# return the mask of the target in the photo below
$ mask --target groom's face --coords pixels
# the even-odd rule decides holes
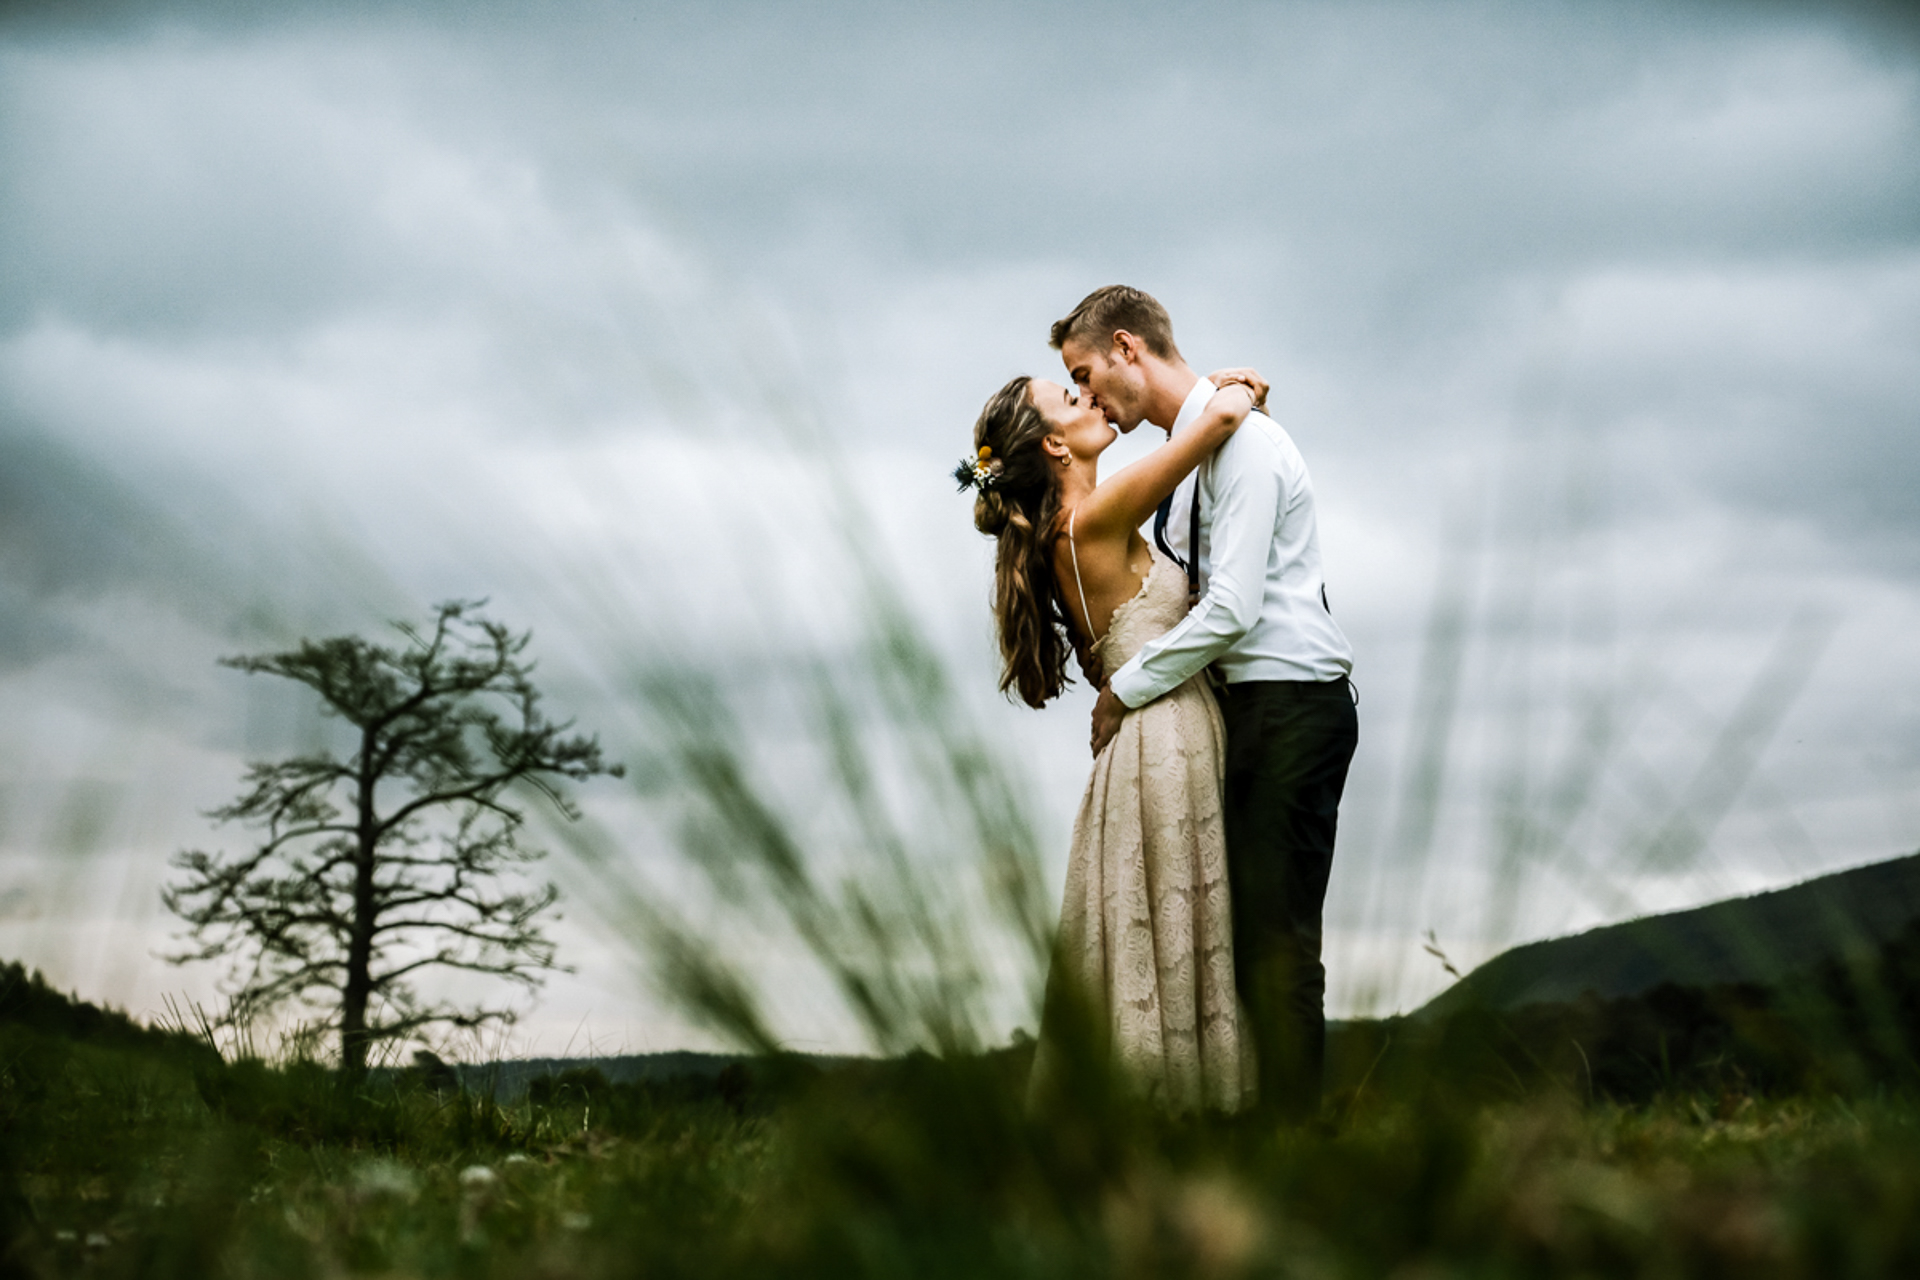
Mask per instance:
[[[1103,349],[1074,337],[1063,343],[1061,349],[1062,360],[1075,384],[1121,433],[1131,432],[1143,419],[1146,403],[1146,387],[1144,373],[1117,341]]]

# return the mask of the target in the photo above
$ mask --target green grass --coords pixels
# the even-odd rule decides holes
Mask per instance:
[[[90,1045],[13,1026],[0,1028],[0,1099],[10,1274],[33,1276],[1153,1276],[1882,1276],[1920,1269],[1920,1105],[1903,1096],[1752,1097],[1735,1091],[1661,1094],[1642,1106],[1588,1103],[1549,1083],[1498,1101],[1467,1102],[1442,1090],[1346,1092],[1322,1124],[1304,1129],[1156,1119],[1096,1091],[1036,1119],[1025,1112],[1021,1053],[900,1060],[826,1072],[762,1063],[747,1090],[611,1088],[589,1077],[511,1105],[432,1093],[407,1078],[376,1079],[349,1091],[319,1067],[211,1066],[203,1055]]]

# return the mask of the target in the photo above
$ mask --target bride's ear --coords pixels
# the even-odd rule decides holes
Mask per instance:
[[[1053,462],[1070,463],[1072,458],[1071,452],[1063,436],[1056,433],[1050,433],[1042,439],[1041,446]]]

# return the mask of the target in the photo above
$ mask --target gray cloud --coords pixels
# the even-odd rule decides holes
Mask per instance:
[[[0,591],[6,595],[0,614],[0,667],[28,663],[74,646],[82,637],[62,617],[57,600],[93,598],[115,590],[208,595],[208,556],[187,534],[130,487],[85,456],[37,433],[0,425]]]

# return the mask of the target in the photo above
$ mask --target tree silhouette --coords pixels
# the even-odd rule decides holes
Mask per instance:
[[[579,815],[559,784],[623,770],[604,763],[598,741],[545,718],[523,653],[531,637],[479,616],[483,601],[440,604],[429,629],[397,624],[407,643],[390,649],[351,635],[301,643],[289,652],[221,659],[223,665],[298,681],[320,695],[324,713],[344,720],[354,731],[351,755],[326,751],[247,766],[244,794],[208,816],[260,829],[260,843],[242,859],[188,849],[172,860],[185,875],[163,892],[164,903],[187,923],[196,946],[168,958],[177,963],[233,956],[231,1017],[239,1021],[291,1002],[317,1015],[320,1028],[338,1031],[341,1066],[351,1076],[365,1072],[370,1047],[434,1024],[468,1028],[514,1019],[511,1010],[422,1000],[414,978],[436,968],[496,976],[532,991],[558,963],[541,923],[558,896],[552,883],[531,887],[518,870],[545,854],[519,844],[525,815],[514,793],[542,795],[568,820]]]

